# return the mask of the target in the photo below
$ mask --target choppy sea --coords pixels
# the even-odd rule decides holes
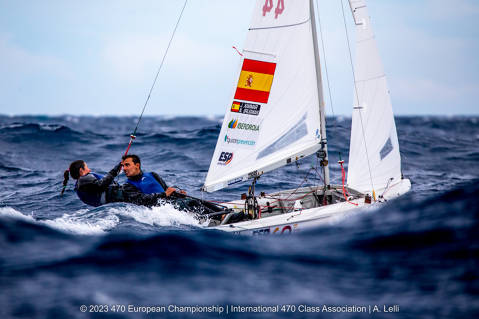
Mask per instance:
[[[412,182],[412,192],[377,209],[359,212],[326,225],[285,236],[244,236],[205,229],[196,219],[169,206],[147,208],[125,204],[113,204],[91,209],[76,199],[71,182],[64,196],[60,197],[63,172],[73,160],[84,159],[95,172],[104,173],[116,164],[125,150],[137,117],[43,116],[0,116],[0,318],[126,318],[201,317],[248,318],[252,317],[385,318],[479,318],[479,117],[398,117],[396,121],[401,148],[403,172]],[[194,196],[221,201],[238,199],[248,186],[243,184],[205,196],[199,190],[205,178],[220,128],[221,117],[146,117],[142,121],[137,138],[130,152],[141,156],[143,169],[160,173],[169,185],[178,185]],[[339,153],[347,160],[351,118],[328,118],[328,133],[332,182],[340,183]],[[268,192],[297,187],[314,160],[305,158],[299,166],[291,165],[265,175],[258,181],[257,190]]]

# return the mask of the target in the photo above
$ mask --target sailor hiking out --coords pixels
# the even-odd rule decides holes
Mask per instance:
[[[118,164],[104,176],[91,171],[86,162],[82,160],[76,160],[70,164],[69,169],[65,171],[63,185],[66,186],[70,175],[76,181],[74,190],[81,201],[88,205],[96,207],[109,203],[116,202],[127,202],[140,205],[151,206],[156,205],[159,199],[165,197],[165,193],[155,194],[144,194],[140,192],[127,192],[123,191],[123,187],[113,180],[120,173],[122,163]]]
[[[74,190],[81,201],[88,205],[96,207],[106,204],[116,202],[125,202],[149,207],[161,205],[167,203],[172,204],[176,209],[197,213],[211,213],[223,211],[224,207],[186,195],[186,192],[172,187],[168,187],[164,180],[156,172],[143,172],[141,169],[141,163],[140,158],[136,155],[131,154],[123,157],[122,162],[118,164],[109,172],[105,175],[98,174],[91,171],[86,162],[82,160],[78,160],[71,163],[69,169],[65,171],[63,184],[65,189],[70,175],[76,181]],[[122,165],[128,182],[120,186],[114,179],[120,173]]]

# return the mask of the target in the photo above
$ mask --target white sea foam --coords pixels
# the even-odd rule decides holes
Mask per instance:
[[[12,123],[14,124],[9,124],[1,127],[1,128],[5,128],[12,129],[22,127],[26,124],[22,123]]]
[[[94,218],[95,216],[87,210],[81,210],[71,214],[65,214],[61,217],[50,220],[37,220],[31,216],[26,215],[10,207],[2,207],[0,210],[0,216],[5,216],[33,223],[44,225],[64,232],[85,235],[93,235],[102,234],[116,226],[119,222],[118,216],[112,215],[103,216],[102,218]]]
[[[5,216],[30,222],[35,222],[35,220],[33,217],[25,215],[18,211],[13,208],[9,207],[0,207],[0,216]]]
[[[132,218],[137,222],[157,227],[165,227],[172,226],[176,227],[189,226],[201,227],[200,222],[191,214],[177,210],[170,203],[163,206],[149,208],[141,206],[109,207],[103,211],[83,209],[72,213],[64,214],[60,217],[49,220],[37,220],[31,216],[28,216],[10,207],[4,207],[0,208],[0,216],[6,216],[38,224],[44,225],[63,232],[84,235],[101,235],[115,228],[120,222],[120,216]]]
[[[200,226],[200,222],[191,214],[177,210],[171,204],[166,204],[166,205],[150,208],[139,206],[130,206],[118,208],[111,208],[110,212],[120,215],[133,218],[137,222],[154,226],[159,226],[163,227],[168,226],[179,226],[183,225],[192,226]]]
[[[100,218],[96,217],[91,214],[78,214],[78,212],[73,214],[65,214],[61,217],[51,220],[47,220],[39,222],[51,227],[64,232],[85,235],[95,235],[104,234],[105,232],[114,228],[118,225],[119,221],[118,217],[114,215],[107,215]]]

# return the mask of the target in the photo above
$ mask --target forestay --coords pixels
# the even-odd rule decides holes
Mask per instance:
[[[384,71],[374,37],[366,5],[364,0],[350,0],[350,4],[356,26],[356,36],[355,89],[348,173],[348,186],[362,192],[371,192],[375,189],[379,190],[384,188],[390,183],[391,185],[400,180],[401,176],[401,165],[398,140],[389,92]]]
[[[226,112],[221,130],[205,183],[204,190],[212,192],[287,164],[297,159],[314,153],[320,148],[320,124],[318,86],[315,63],[310,6],[309,0],[281,1],[259,0],[256,5],[243,51],[243,55],[231,98],[228,102]]]

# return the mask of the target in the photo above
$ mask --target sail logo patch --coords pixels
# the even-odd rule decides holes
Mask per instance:
[[[229,128],[233,129],[236,128],[237,124],[238,124],[238,120],[237,119],[233,119],[229,122],[228,127]]]
[[[234,98],[237,99],[261,103],[267,103],[268,101],[276,67],[276,63],[248,59],[244,59]]]
[[[234,101],[231,108],[231,112],[240,113],[250,115],[259,115],[260,111],[261,105],[257,104],[240,102],[238,101]]]
[[[233,153],[227,152],[222,152],[218,160],[218,164],[223,165],[227,165],[232,161],[233,157]]]
[[[247,123],[238,122],[238,119],[233,119],[229,122],[228,127],[228,128],[233,129],[237,129],[251,131],[259,131],[260,127],[259,125]]]
[[[256,143],[256,141],[248,140],[239,139],[233,138],[228,137],[228,135],[225,135],[224,141],[229,144],[231,143],[235,144],[244,145],[254,146]]]

